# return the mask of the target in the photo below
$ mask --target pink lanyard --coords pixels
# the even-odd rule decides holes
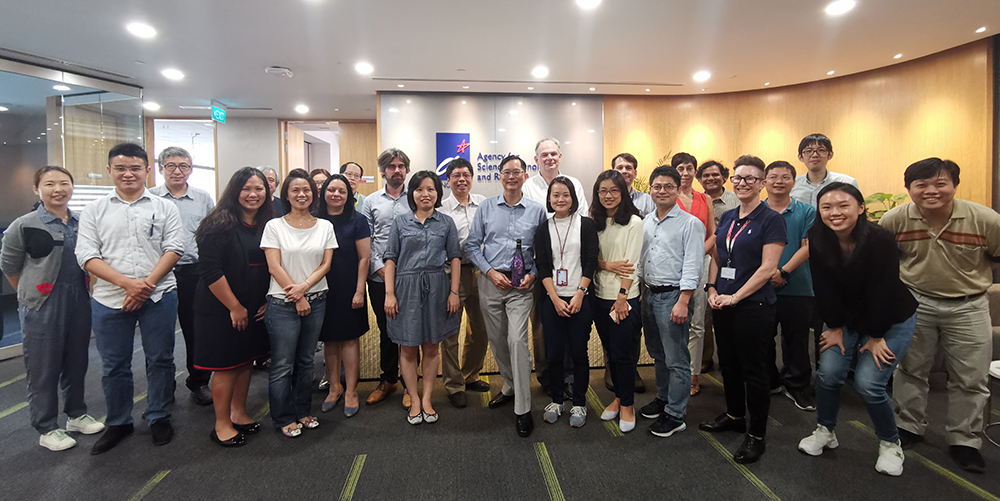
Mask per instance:
[[[749,220],[740,227],[735,236],[731,235],[736,222],[736,220],[732,221],[727,233],[726,244],[728,254],[727,259],[727,267],[729,267],[731,263],[732,257],[732,251],[735,245],[735,241],[745,229],[749,226]]]
[[[560,245],[560,266],[563,266],[564,258],[564,252],[565,246],[568,240],[573,219],[571,214],[570,219],[567,229],[567,236],[565,240],[561,237],[559,232],[558,223],[553,216],[552,221],[553,225],[557,234],[557,238]]]

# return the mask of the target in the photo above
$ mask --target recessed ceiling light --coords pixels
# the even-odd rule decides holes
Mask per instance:
[[[403,88],[404,86],[404,84],[397,84],[398,89],[399,88]]]
[[[462,88],[464,89],[468,89],[471,87],[468,85],[463,85]]]
[[[180,71],[176,69],[168,68],[170,69],[165,69],[160,73],[167,78],[173,80],[180,80],[184,78],[184,74]]]
[[[159,110],[161,107],[158,103],[149,101],[151,102],[147,102],[143,103],[143,107],[147,110],[154,111]]]
[[[826,6],[825,11],[827,15],[834,16],[842,15],[852,10],[856,6],[856,2],[853,0],[836,0]]]
[[[392,113],[397,113],[400,111],[396,108],[389,108],[388,111]]]
[[[534,87],[530,86],[526,88],[528,89],[526,90],[534,90]]]
[[[986,31],[986,27],[985,26],[978,28],[976,31],[976,33],[982,33]]]
[[[408,103],[411,103],[411,101],[412,100],[408,99],[407,98],[406,103],[410,104]]]
[[[711,73],[708,71],[699,71],[694,74],[693,77],[694,80],[700,82],[708,80],[711,76]]]
[[[366,62],[360,62],[355,65],[355,70],[359,73],[366,75],[372,73],[373,69],[372,65]]]
[[[596,91],[596,88],[594,87],[590,87],[589,90],[592,91]]]
[[[335,108],[334,111],[340,111],[340,109],[339,108]]]
[[[591,129],[586,132],[590,133],[594,133],[596,131],[593,129]]]
[[[297,113],[304,114],[309,112],[309,107],[304,104],[299,104],[294,108]]]
[[[766,82],[765,81],[764,86],[769,86],[770,84],[770,82]]]
[[[651,89],[650,88],[646,88],[645,91],[646,92],[651,92]]]
[[[575,102],[570,103],[573,105],[571,106],[575,106],[578,104]]]
[[[577,5],[582,8],[587,9],[592,9],[598,6],[601,2],[601,0],[576,0]]]
[[[10,109],[4,106],[0,106],[0,112],[6,112]]]
[[[466,104],[466,101],[463,100],[462,103],[463,105]]]
[[[836,72],[833,70],[831,70],[827,72],[827,75],[832,75]]]
[[[537,78],[544,78],[548,76],[549,72],[548,68],[544,66],[536,66],[532,71],[532,75]]]
[[[903,57],[902,53],[899,53],[894,56],[894,59],[899,59]]]
[[[156,34],[156,30],[152,27],[143,23],[135,22],[127,25],[127,30],[134,35],[141,38],[153,38]]]
[[[53,89],[58,91],[67,92],[65,91],[69,91],[72,89],[68,86],[64,85],[59,84],[61,85],[57,85],[53,86]]]
[[[524,102],[520,101],[519,100],[518,105],[523,105],[523,103]]]

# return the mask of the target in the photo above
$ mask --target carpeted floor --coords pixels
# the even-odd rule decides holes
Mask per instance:
[[[723,411],[722,389],[710,380],[720,378],[717,372],[702,378],[703,392],[690,401],[686,431],[664,440],[647,433],[650,422],[641,418],[635,431],[626,435],[600,421],[598,407],[614,399],[602,384],[603,369],[591,371],[592,392],[586,427],[570,429],[567,415],[554,425],[541,422],[541,409],[550,401],[533,380],[533,407],[536,429],[528,439],[516,436],[512,406],[490,411],[481,395],[471,392],[467,409],[452,409],[438,379],[433,402],[442,419],[434,425],[409,426],[398,393],[376,406],[363,405],[356,417],[344,418],[342,403],[329,414],[318,414],[325,392],[314,392],[315,407],[322,426],[296,439],[287,439],[268,425],[243,448],[226,450],[208,441],[214,420],[212,407],[195,406],[183,384],[183,340],[177,336],[178,385],[173,420],[177,435],[170,444],[158,447],[151,444],[148,426],[139,418],[146,402],[140,398],[135,407],[136,433],[110,452],[96,457],[88,453],[97,436],[77,436],[80,445],[65,452],[51,452],[37,446],[38,434],[29,426],[23,361],[19,358],[0,362],[0,499],[148,500],[225,499],[489,500],[602,499],[783,500],[883,500],[942,499],[950,501],[1000,498],[1000,450],[986,441],[987,474],[962,473],[948,457],[941,424],[946,400],[939,375],[931,395],[932,425],[926,441],[908,453],[902,478],[888,478],[873,471],[878,448],[864,407],[852,390],[847,390],[837,432],[841,447],[815,459],[796,451],[796,443],[815,428],[815,413],[799,412],[785,396],[773,396],[767,451],[761,462],[745,468],[731,463],[728,455],[737,448],[742,438],[733,432],[712,437],[697,431],[697,424]],[[104,417],[99,358],[92,345],[87,398],[93,416]],[[267,375],[255,371],[248,404],[251,414],[266,415]],[[136,343],[135,374],[136,396],[143,396],[146,387],[140,348]],[[639,369],[649,388],[654,386],[651,366]],[[376,383],[360,384],[361,399],[365,399]],[[637,405],[648,403],[653,394],[637,395]],[[494,392],[500,388],[500,376],[489,376]]]

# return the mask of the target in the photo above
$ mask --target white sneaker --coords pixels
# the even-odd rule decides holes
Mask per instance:
[[[582,406],[573,406],[571,409],[570,426],[576,428],[584,426],[586,422],[586,418],[587,412],[586,407]]]
[[[105,425],[86,414],[79,417],[67,420],[66,431],[77,432],[87,435],[99,433],[105,429]]]
[[[39,441],[39,445],[53,451],[62,451],[73,447],[77,445],[76,440],[69,436],[65,430],[57,429],[40,436]]]
[[[834,449],[840,445],[834,433],[834,432],[821,425],[817,425],[816,430],[809,436],[802,439],[798,445],[798,449],[803,452],[812,456],[818,456],[822,454],[824,448]]]
[[[892,476],[900,476],[903,470],[904,455],[901,446],[898,441],[894,442],[880,441],[878,458],[875,467],[876,471],[880,473]]]
[[[543,416],[543,420],[548,423],[555,423],[561,415],[563,410],[563,404],[559,404],[552,402],[544,408]]]

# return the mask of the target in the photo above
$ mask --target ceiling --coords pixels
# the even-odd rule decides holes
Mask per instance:
[[[229,115],[335,120],[376,118],[376,90],[408,91],[666,95],[729,92],[781,86],[831,78],[900,63],[996,34],[1000,29],[1000,4],[995,0],[858,0],[855,9],[837,18],[823,13],[828,0],[653,0],[641,1],[605,0],[592,10],[581,9],[574,0],[506,0],[502,1],[408,0],[175,0],[167,2],[113,2],[105,0],[0,0],[0,47],[19,59],[49,58],[87,68],[71,70],[144,87],[144,98],[163,106],[149,117],[208,116],[208,110],[184,110],[178,106],[206,106],[214,99],[230,107]],[[140,40],[124,28],[137,20],[155,27],[157,36]],[[265,66],[290,67],[295,77],[287,79],[264,74]],[[159,73],[167,67],[184,71],[184,80],[170,81]],[[362,60],[374,66],[371,75],[360,75],[353,67]],[[691,75],[705,69],[713,74],[705,83],[695,82]],[[530,74],[535,65],[546,65],[549,75],[539,79]],[[311,108],[306,115],[293,111],[299,103]],[[264,108],[259,111],[243,111],[235,108]]]

